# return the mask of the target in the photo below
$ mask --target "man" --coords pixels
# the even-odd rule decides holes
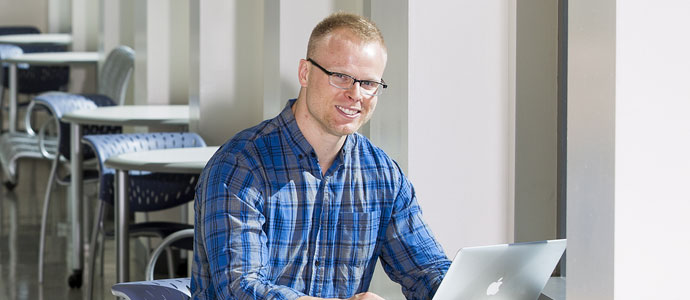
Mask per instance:
[[[195,202],[195,244],[191,286],[194,299],[312,299],[322,298],[382,299],[367,291],[378,257],[391,279],[399,283],[408,299],[427,299],[432,297],[450,264],[441,248],[422,219],[413,188],[396,163],[366,138],[356,132],[372,115],[379,95],[386,86],[382,78],[388,53],[380,31],[373,23],[356,15],[337,13],[323,20],[314,29],[309,41],[306,59],[300,60],[298,74],[301,87],[298,98],[290,101],[280,115],[239,133],[220,148],[210,161],[200,177]]]

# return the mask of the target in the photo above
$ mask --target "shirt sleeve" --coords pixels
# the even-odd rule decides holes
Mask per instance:
[[[445,254],[441,246],[434,237],[428,226],[422,219],[422,212],[417,202],[413,187],[406,177],[400,173],[401,182],[400,189],[395,200],[392,216],[387,228],[381,256],[382,266],[391,279],[401,284],[403,293],[407,299],[431,299],[442,280],[450,265],[450,261]]]
[[[265,219],[261,209],[262,197],[260,192],[263,182],[252,171],[251,162],[243,161],[232,155],[215,161],[202,176],[197,192],[196,215],[195,224],[196,228],[195,263],[192,281],[194,299],[295,299],[305,294],[288,287],[274,284],[267,277],[267,237],[262,229]]]

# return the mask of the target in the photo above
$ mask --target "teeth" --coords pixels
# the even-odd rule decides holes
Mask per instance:
[[[353,115],[359,112],[358,110],[345,108],[340,106],[336,106],[338,109],[345,113],[349,115]]]

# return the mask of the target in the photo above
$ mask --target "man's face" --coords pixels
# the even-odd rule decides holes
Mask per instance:
[[[323,133],[339,137],[353,133],[369,120],[376,106],[377,96],[370,96],[362,93],[359,82],[348,89],[343,89],[332,86],[329,82],[329,76],[316,66],[309,62],[302,60],[300,71],[300,82],[306,91],[306,104],[308,112],[308,118],[307,123],[311,130],[317,130]],[[360,80],[381,81],[385,67],[387,56],[384,48],[377,42],[362,43],[358,38],[347,30],[339,29],[326,36],[318,45],[311,59],[330,72],[346,74]]]

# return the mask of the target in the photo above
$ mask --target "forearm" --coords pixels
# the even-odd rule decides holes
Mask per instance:
[[[347,299],[350,300],[384,300],[383,298],[373,293],[369,292],[367,292],[363,293],[357,294]],[[308,296],[303,296],[297,299],[300,300],[339,300],[336,298],[320,298]]]
[[[304,295],[304,294],[289,287],[285,286],[277,285],[273,283],[257,279],[253,276],[245,277],[243,278],[237,278],[232,285],[230,283],[230,289],[234,298],[239,300],[240,299],[263,299],[294,300]]]
[[[386,240],[382,249],[381,259],[382,265],[387,274],[402,286],[403,292],[408,299],[427,299],[431,297],[440,283],[450,263],[441,246],[435,238],[427,225],[422,218],[422,213],[415,196],[414,190],[409,182],[405,181],[396,199],[394,211],[386,232]],[[394,249],[409,249],[412,251],[398,251]]]

